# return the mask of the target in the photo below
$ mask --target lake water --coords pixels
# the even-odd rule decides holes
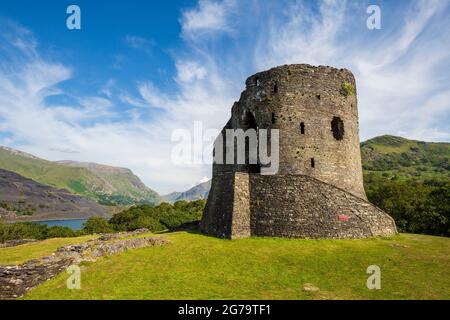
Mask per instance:
[[[83,224],[88,220],[86,219],[75,219],[73,220],[59,220],[43,221],[35,222],[40,224],[44,224],[50,227],[55,226],[59,226],[68,227],[72,229],[73,230],[80,230],[83,228]]]

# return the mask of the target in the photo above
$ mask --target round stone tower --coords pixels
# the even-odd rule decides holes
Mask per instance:
[[[245,127],[249,116],[255,118],[257,128],[279,129],[280,138],[279,157],[279,174],[298,174],[307,175],[345,190],[362,198],[366,198],[363,183],[359,139],[357,101],[355,80],[351,72],[345,69],[337,69],[329,67],[315,67],[308,65],[290,65],[274,68],[257,74],[247,79],[246,88],[239,103],[233,110],[233,118],[241,120],[237,127]]]
[[[357,101],[355,79],[350,71],[323,66],[315,67],[303,64],[281,66],[250,76],[246,82],[246,90],[242,92],[240,100],[233,105],[232,115],[218,139],[225,141],[225,134],[228,129],[256,129],[279,129],[278,171],[272,175],[262,175],[260,160],[255,164],[230,164],[214,163],[212,185],[201,224],[204,233],[221,237],[235,238],[251,236],[268,236],[322,238],[356,238],[396,234],[396,225],[391,217],[367,201],[363,184],[359,139]],[[224,154],[232,147],[224,145]]]

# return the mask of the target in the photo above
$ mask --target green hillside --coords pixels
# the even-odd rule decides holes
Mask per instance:
[[[450,179],[450,143],[435,143],[410,140],[400,137],[385,135],[366,141],[361,144],[361,153],[364,172],[366,175],[371,173],[389,179],[412,180],[423,180],[431,179],[446,180]]]
[[[47,161],[13,149],[0,147],[0,168],[6,170],[14,172],[43,184],[58,188],[66,189],[74,193],[88,197],[100,203],[110,205],[126,205],[138,203],[145,203],[154,204],[160,201],[159,197],[156,192],[148,188],[129,170],[111,167],[110,173],[101,174],[93,171],[86,167],[71,166],[66,164]]]
[[[239,299],[450,299],[448,269],[450,253],[450,239],[420,235],[404,234],[389,238],[379,238],[356,240],[317,240],[254,238],[229,241],[186,232],[162,234],[170,241],[169,245],[132,250],[102,259],[94,263],[86,263],[81,266],[81,290],[67,290],[66,283],[68,275],[64,273],[32,290],[26,295],[25,299]],[[369,290],[366,285],[368,276],[367,268],[372,265],[380,266],[381,273],[381,290]],[[1,258],[20,260],[20,252],[16,249],[7,254],[14,254],[14,258]],[[304,290],[305,286],[312,287],[313,291]],[[26,246],[21,246],[26,255]],[[4,256],[1,248],[0,256]]]
[[[146,186],[130,169],[115,167],[93,163],[70,161],[61,161],[57,163],[70,167],[86,169],[106,183],[107,188],[115,192],[103,196],[103,201],[110,202],[114,204],[158,204],[161,200],[158,194]]]
[[[432,234],[446,236],[450,236],[450,178],[450,143],[434,143],[417,141],[393,136],[380,136],[362,143],[361,150],[364,173],[364,183],[367,196],[370,201],[388,213],[395,219],[398,229],[403,232]]]

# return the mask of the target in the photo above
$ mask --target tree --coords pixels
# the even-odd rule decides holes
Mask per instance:
[[[106,219],[101,217],[91,217],[84,223],[83,228],[84,231],[89,234],[96,233],[109,233],[113,231],[112,227],[110,225]]]

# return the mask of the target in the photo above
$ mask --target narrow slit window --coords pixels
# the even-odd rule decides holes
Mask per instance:
[[[256,86],[260,86],[260,81],[258,77],[256,77],[255,80],[255,84]]]
[[[275,117],[275,113],[272,112],[271,116],[271,120],[272,124],[275,124],[276,118]]]
[[[278,86],[277,82],[275,82],[273,91],[274,93],[278,93]]]
[[[311,168],[315,168],[315,159],[313,158],[311,158]]]
[[[305,134],[305,126],[304,122],[301,122],[300,125],[300,132],[302,135]]]

